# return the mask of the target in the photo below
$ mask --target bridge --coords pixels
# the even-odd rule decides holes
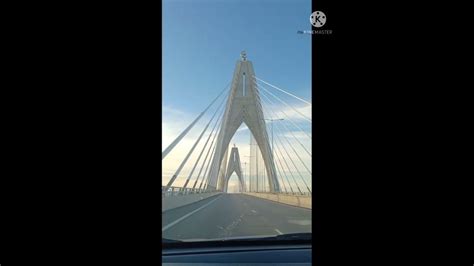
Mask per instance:
[[[171,239],[187,239],[231,238],[251,236],[270,236],[281,234],[303,232],[311,232],[311,117],[303,111],[311,108],[311,103],[256,76],[251,61],[247,60],[246,52],[241,52],[241,58],[237,62],[231,83],[214,98],[209,104],[162,152],[163,164],[167,157],[204,116],[210,109],[215,109],[195,140],[171,176],[162,175],[163,184],[162,189],[163,214],[162,227],[163,237]],[[242,124],[250,131],[249,155],[241,155],[237,146],[230,143]],[[229,181],[235,176],[237,177],[238,189],[237,193],[229,193]],[[189,169],[189,173],[183,174],[186,165]]]

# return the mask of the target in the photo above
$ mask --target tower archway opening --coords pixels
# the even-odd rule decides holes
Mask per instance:
[[[233,173],[229,178],[227,183],[227,187],[226,189],[227,193],[232,194],[238,193],[242,193],[242,188],[238,177],[236,173]]]

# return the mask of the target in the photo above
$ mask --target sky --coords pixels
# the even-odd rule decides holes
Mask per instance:
[[[300,30],[310,30],[311,1],[307,0],[163,0],[162,88],[163,102],[162,120],[163,124],[163,150],[188,126],[231,81],[236,62],[240,57],[240,52],[246,50],[247,59],[253,63],[256,76],[268,82],[311,102],[311,36],[306,34],[296,34]],[[163,161],[163,182],[166,183],[182,161],[216,109],[219,99],[200,121]],[[249,142],[250,136],[246,127],[242,126],[230,143],[238,146],[242,162],[248,161],[250,149]],[[173,185],[180,186],[189,174],[208,135],[207,131],[206,133]],[[310,125],[291,109],[272,99],[278,105],[276,110],[284,110],[302,129],[309,129]],[[310,117],[310,107],[266,86],[266,88],[299,109],[303,113]],[[293,128],[293,132],[279,132],[283,135],[300,136],[302,142],[306,141],[302,133]],[[237,177],[231,179],[228,187],[237,188]],[[310,166],[310,157],[302,159]],[[293,126],[288,122],[283,121],[289,127]]]

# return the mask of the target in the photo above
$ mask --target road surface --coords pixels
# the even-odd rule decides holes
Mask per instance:
[[[253,236],[270,236],[289,233],[311,232],[311,210],[279,203],[243,194],[225,194],[225,193],[192,204],[164,212],[162,218],[162,237],[169,239],[184,239],[188,240],[193,239],[197,240],[201,239],[226,238]]]

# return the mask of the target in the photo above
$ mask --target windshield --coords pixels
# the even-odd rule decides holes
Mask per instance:
[[[275,239],[291,240],[311,237],[312,150],[311,111],[311,36],[299,35],[298,31],[311,29],[311,0],[262,1],[229,1],[225,2],[201,0],[193,1],[164,0],[163,5],[163,37],[162,180],[162,229],[163,241],[203,242],[212,240]]]

